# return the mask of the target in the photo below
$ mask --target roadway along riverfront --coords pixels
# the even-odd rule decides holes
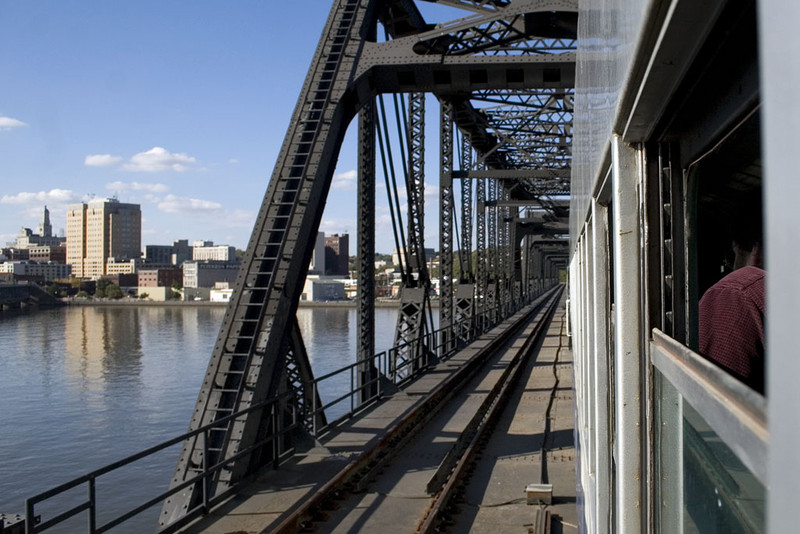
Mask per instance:
[[[264,472],[244,491],[183,532],[217,534],[233,532],[409,532],[449,531],[453,532],[544,531],[569,532],[576,524],[573,429],[572,360],[566,337],[563,299],[560,290],[514,316],[396,394],[333,429],[316,447],[288,461],[277,470]]]

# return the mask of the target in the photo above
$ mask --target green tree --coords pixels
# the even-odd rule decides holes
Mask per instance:
[[[107,297],[106,291],[109,286],[114,285],[109,279],[101,278],[96,281],[96,288],[94,294],[95,297],[100,298]]]
[[[57,297],[61,296],[60,286],[56,283],[52,283],[47,286],[46,285],[45,291],[49,294],[55,297]]]
[[[113,299],[119,299],[123,298],[124,294],[120,287],[117,285],[112,283],[105,288],[105,297]]]
[[[88,293],[86,291],[82,290],[80,290],[76,295],[77,298],[85,298],[89,297]]]

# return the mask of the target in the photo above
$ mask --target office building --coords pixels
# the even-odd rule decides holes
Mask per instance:
[[[71,266],[60,263],[40,263],[28,261],[7,261],[0,264],[0,272],[5,273],[12,274],[15,280],[30,280],[46,282],[51,282],[59,279],[68,278],[71,273]]]
[[[196,241],[192,249],[192,260],[197,261],[210,261],[233,262],[237,261],[235,250],[234,246],[220,245],[214,246],[213,242],[209,241],[201,242]]]
[[[70,205],[67,212],[67,261],[72,267],[73,274],[77,277],[95,279],[107,274],[107,264],[111,261],[117,264],[141,259],[141,210],[138,204],[121,203],[116,199],[99,199],[85,203]]]
[[[220,282],[227,282],[233,284],[235,281],[241,266],[240,262],[196,261],[187,261],[182,265],[183,273],[183,288],[209,288]]]
[[[138,272],[138,287],[172,287],[176,284],[181,286],[183,282],[183,272],[181,268],[176,267],[169,269],[140,269]]]
[[[66,238],[53,236],[52,231],[52,227],[49,216],[49,211],[45,205],[43,212],[42,219],[39,226],[39,234],[35,234],[30,228],[22,227],[16,241],[16,243],[12,245],[20,249],[28,249],[32,247],[45,246],[57,247],[64,244]]]
[[[325,237],[325,274],[336,276],[349,276],[349,235],[345,234],[341,235],[335,234],[329,237]]]
[[[325,236],[324,232],[318,232],[314,249],[308,271],[308,275],[325,275],[325,258],[326,254],[325,247]]]
[[[51,246],[47,245],[37,246],[28,247],[29,259],[32,261],[43,263],[52,262],[66,264],[66,246]]]
[[[144,260],[145,264],[172,265],[180,266],[184,262],[192,259],[192,247],[188,245],[188,240],[175,240],[172,245],[145,245]]]

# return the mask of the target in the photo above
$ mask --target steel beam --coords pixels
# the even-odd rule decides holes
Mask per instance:
[[[359,362],[358,377],[359,404],[376,397],[378,372],[372,360],[375,353],[374,326],[375,280],[375,208],[376,186],[376,135],[377,119],[374,101],[364,105],[359,114],[359,150],[358,183],[359,196],[358,205],[358,279],[357,299],[359,304],[358,319],[358,343],[357,361]]]
[[[391,354],[392,378],[396,381],[407,379],[426,365],[429,351],[424,342],[425,333],[431,326],[426,315],[430,312],[430,279],[427,267],[424,244],[424,142],[425,94],[413,93],[409,97],[408,115],[407,119],[408,167],[406,178],[406,187],[408,198],[408,242],[403,245],[409,252],[410,264],[401,286],[401,306],[399,311],[395,336],[395,349]]]
[[[365,39],[374,34],[375,17],[369,0],[339,0],[334,3],[296,107],[257,219],[211,359],[190,426],[192,430],[276,396],[284,385],[288,358],[295,360],[290,364],[311,376],[310,365],[289,348],[293,346],[287,336],[292,330],[292,324],[310,259],[338,153],[348,124],[356,111],[357,100],[349,87]],[[190,477],[205,463],[211,465],[248,448],[264,435],[277,430],[263,427],[263,413],[253,411],[222,427],[207,447],[196,437],[185,442],[172,482],[175,486]],[[225,467],[210,484],[212,492],[219,492],[235,483],[261,463],[277,459],[264,454],[245,455]],[[198,483],[165,501],[160,520],[161,527],[172,523],[200,503],[201,491]]]
[[[440,161],[440,329],[442,329],[444,353],[448,354],[455,349],[455,338],[453,330],[453,215],[454,205],[452,181],[450,177],[453,169],[453,128],[452,105],[445,100],[441,103],[440,134],[441,152]]]

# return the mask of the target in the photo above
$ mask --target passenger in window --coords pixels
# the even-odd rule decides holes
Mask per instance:
[[[757,198],[740,208],[735,215],[732,226],[734,261],[733,271],[707,290],[699,302],[699,352],[758,392],[764,394],[765,314],[765,273],[763,263],[761,199]]]

